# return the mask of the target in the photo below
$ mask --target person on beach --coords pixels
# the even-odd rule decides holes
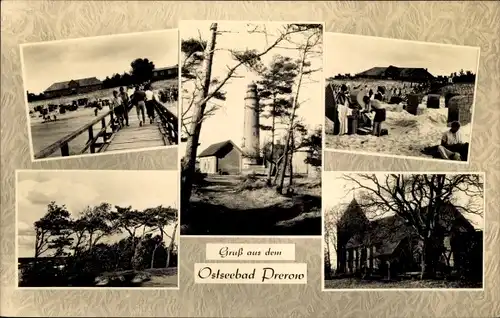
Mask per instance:
[[[154,98],[154,94],[152,90],[151,91],[151,87],[149,84],[146,86],[145,95],[146,99],[145,102],[147,113],[151,125],[154,121],[155,116],[154,107],[154,102],[155,104]]]
[[[375,114],[373,121],[373,127],[372,134],[375,136],[380,137],[382,128],[382,124],[386,119],[386,110],[383,106],[381,102],[383,99],[383,94],[379,87],[379,89],[375,95],[374,99],[370,101],[371,106],[372,110]]]
[[[123,87],[120,87],[119,90],[119,95],[122,101],[123,115],[124,120],[125,118],[125,122],[126,126],[129,126],[129,119],[128,115],[129,109],[130,99],[129,95],[125,91]]]
[[[347,93],[347,86],[343,83],[341,87],[341,91],[337,96],[338,119],[339,121],[339,135],[343,135],[348,133],[348,116],[352,114],[352,110],[349,107],[349,103]]]
[[[116,117],[116,119],[120,126],[123,126],[124,124],[123,112],[124,112],[122,105],[123,103],[118,93],[118,91],[114,90],[113,92],[113,96],[109,105],[110,111],[111,109],[114,113]]]
[[[437,148],[440,155],[443,159],[460,161],[461,157],[459,151],[460,148],[463,144],[460,132],[460,123],[456,121],[451,123],[451,128],[442,135],[441,143]]]
[[[380,85],[377,89],[377,93],[374,95],[374,99],[381,101],[385,100],[384,99],[385,93],[385,89],[382,87]]]
[[[134,98],[137,115],[139,122],[139,126],[142,126],[145,121],[145,103],[146,95],[142,87],[140,86],[136,86],[134,93]]]

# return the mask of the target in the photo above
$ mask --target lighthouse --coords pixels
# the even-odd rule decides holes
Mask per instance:
[[[242,144],[243,158],[243,165],[245,169],[259,164],[260,158],[260,136],[259,113],[259,103],[257,93],[257,85],[253,82],[248,85],[245,99],[244,108],[243,146]]]

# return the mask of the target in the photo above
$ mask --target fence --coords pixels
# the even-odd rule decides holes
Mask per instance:
[[[178,144],[178,120],[177,116],[170,111],[160,102],[155,100],[155,110],[159,117],[161,121],[160,130],[165,139],[165,144],[169,144],[174,145]]]
[[[120,126],[115,124],[114,110],[110,110],[94,120],[62,138],[35,154],[35,159],[40,159],[49,157],[57,151],[60,150],[62,157],[70,156],[69,143],[82,134],[88,133],[88,140],[83,148],[73,152],[73,155],[82,154],[88,152],[93,153],[100,152],[106,149],[112,137],[120,128]],[[95,135],[94,130],[94,126],[100,123],[102,128]],[[102,142],[98,142],[99,138],[102,138]],[[111,132],[107,132],[109,128],[111,128]]]

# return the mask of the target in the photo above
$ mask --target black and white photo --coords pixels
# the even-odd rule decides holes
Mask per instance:
[[[322,22],[305,22],[181,21],[179,26],[181,42],[180,64],[182,69],[181,90],[182,125],[180,150],[182,154],[181,217],[183,235],[321,235],[321,180],[320,176],[322,136],[323,39],[324,27]]]
[[[324,185],[330,195],[323,197],[324,229],[323,233],[324,263],[324,290],[353,289],[415,289],[456,288],[483,289],[484,173],[460,173],[358,173],[324,172]]]
[[[178,87],[179,83],[178,50],[178,29],[145,32],[22,44],[20,49],[23,71],[27,118],[32,160],[38,160],[103,153],[135,151],[147,149],[159,149],[178,145]]]
[[[478,47],[472,47],[333,33],[328,33],[326,37],[325,46],[328,52],[325,58],[325,149],[346,152],[425,159],[447,160],[453,163],[469,161],[477,75],[480,51]]]
[[[17,239],[18,287],[47,288],[178,288],[178,202],[178,171],[62,170],[17,170],[17,193],[16,226]]]

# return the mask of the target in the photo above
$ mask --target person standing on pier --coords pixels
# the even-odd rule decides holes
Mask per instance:
[[[134,87],[132,86],[128,86],[127,90],[127,94],[129,98],[132,98],[134,91]]]
[[[137,115],[139,122],[139,126],[142,126],[145,121],[145,112],[144,114],[145,109],[145,105],[146,95],[142,87],[138,86],[136,86],[133,99],[134,98]],[[142,119],[141,117],[142,114]]]
[[[124,116],[126,126],[129,126],[129,119],[128,115],[129,109],[130,99],[128,93],[126,92],[125,91],[123,87],[120,87],[119,89],[120,93],[120,97],[122,100],[123,114],[123,118]]]
[[[145,101],[147,113],[151,125],[153,123],[155,115],[154,110],[154,94],[152,90],[151,91],[151,86],[148,84],[146,87],[145,93],[146,99]]]
[[[124,125],[123,112],[124,110],[122,106],[123,102],[118,93],[118,91],[114,90],[113,93],[113,99],[112,97],[111,102],[109,105],[110,110],[112,110],[116,116],[116,119],[121,127]]]

